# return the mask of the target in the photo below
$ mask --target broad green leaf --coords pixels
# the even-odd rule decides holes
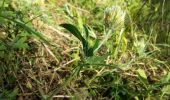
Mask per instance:
[[[70,32],[82,42],[82,44],[86,44],[86,43],[85,39],[84,39],[79,31],[74,25],[70,24],[66,24],[68,23],[64,24],[59,25],[63,27],[66,29]]]
[[[89,46],[88,41],[84,39],[80,32],[74,25],[70,24],[61,24],[60,26],[64,27],[66,29],[70,32],[81,41],[83,46],[83,50],[85,54],[85,56],[87,56],[88,57],[93,55],[93,48],[89,48]]]

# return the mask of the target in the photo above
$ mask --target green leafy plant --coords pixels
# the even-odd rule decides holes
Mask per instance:
[[[30,50],[35,47],[30,47],[29,40],[33,38],[37,38],[48,44],[50,44],[46,38],[44,37],[42,33],[38,32],[33,28],[29,18],[25,16],[25,13],[19,10],[22,10],[20,9],[13,9],[11,6],[10,0],[4,0],[0,1],[0,46],[0,99],[4,99],[4,100],[8,99],[9,100],[15,100],[18,94],[18,89],[16,89],[12,86],[16,85],[17,75],[18,75],[18,71],[22,70],[23,66],[22,64],[25,59],[26,62],[27,57],[25,57],[26,52]],[[13,88],[14,90],[12,91],[11,91]]]
[[[71,24],[65,24],[67,23],[59,25],[63,27],[73,34],[76,38],[80,40],[83,46],[83,50],[86,57],[90,57],[94,55],[94,51],[98,48],[99,44],[99,39],[96,39],[94,45],[91,46],[89,42],[89,27],[85,25],[84,26],[85,33],[86,37],[84,38],[81,33],[78,29],[79,28],[75,28],[77,27]]]
[[[28,97],[23,93],[29,92],[28,98],[37,99],[48,100],[64,98],[80,100],[88,99],[119,100],[133,99],[138,100],[142,99],[151,100],[159,99],[164,100],[169,99],[170,91],[170,71],[169,67],[170,63],[169,56],[170,45],[169,30],[169,0],[105,0],[101,2],[101,0],[28,0],[0,0],[0,99],[8,99],[10,100]],[[37,32],[35,28],[38,30],[51,33],[51,28],[53,33],[59,33],[64,34],[57,29],[58,23],[62,23],[67,22],[66,24],[61,24],[61,26],[67,30],[79,40],[73,39],[70,37],[71,41],[67,40],[63,37],[58,40],[58,36],[55,38],[56,35],[50,34],[55,40],[49,43],[48,42],[41,32]],[[41,42],[51,44],[57,44],[59,48],[49,45],[42,45],[46,48],[42,48]],[[55,62],[53,58],[51,58],[51,54],[57,57],[59,61]],[[78,49],[80,43],[82,47],[82,50]],[[37,17],[32,19],[32,15]],[[41,28],[42,24],[46,25]],[[35,19],[37,23],[34,23]],[[78,96],[78,98],[73,98]]]

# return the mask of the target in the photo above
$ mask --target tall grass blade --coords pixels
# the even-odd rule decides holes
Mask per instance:
[[[0,17],[4,18],[5,19],[9,20],[15,23],[25,30],[26,31],[31,34],[31,33],[35,35],[46,43],[49,44],[50,44],[48,40],[47,42],[47,38],[46,40],[43,35],[39,32],[36,31],[32,28],[26,25],[23,21],[17,20],[10,18],[7,17],[3,15],[0,15]]]
[[[83,25],[85,32],[86,36],[86,40],[88,40],[89,36],[89,27],[85,25]]]
[[[94,43],[93,48],[94,52],[96,52],[96,50],[99,46],[100,41],[101,40],[97,39],[95,41],[95,45]]]

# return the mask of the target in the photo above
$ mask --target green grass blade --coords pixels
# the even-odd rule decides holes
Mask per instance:
[[[35,35],[46,43],[49,44],[50,44],[49,41],[47,41],[41,33],[34,30],[32,30],[34,29],[28,26],[22,21],[9,18],[3,15],[0,15],[0,17],[1,17],[5,19],[9,20],[15,23],[21,27],[22,28],[29,33],[31,33]]]
[[[100,41],[101,40],[97,39],[95,41],[95,45],[94,43],[93,48],[94,52],[96,52],[96,50],[99,46]]]
[[[45,42],[49,44],[49,43],[40,32],[37,32],[28,26],[24,23],[18,20],[13,20],[13,22],[14,22],[23,28],[29,33],[31,33],[35,35]]]
[[[86,36],[86,40],[88,40],[89,36],[89,27],[87,25],[83,25]]]

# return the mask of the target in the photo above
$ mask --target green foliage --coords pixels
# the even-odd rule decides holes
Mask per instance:
[[[0,92],[0,99],[5,100],[12,100],[16,99],[16,98],[18,94],[18,89],[16,88],[13,90],[8,91],[4,90],[1,94]]]
[[[153,100],[157,99],[164,100],[169,99],[170,89],[170,63],[169,52],[170,48],[169,21],[170,17],[169,12],[169,0],[87,0],[59,0],[61,1],[51,0],[0,0],[0,99],[8,99],[10,100],[17,99],[18,95],[26,92],[30,93],[31,99],[42,99],[47,100],[64,98],[81,100],[82,99],[124,100],[128,99],[141,100]],[[35,18],[45,23],[44,27],[37,30],[46,31],[47,35],[54,38],[54,42],[51,44],[55,44],[60,48],[57,48],[49,43],[42,33],[36,31],[31,23]],[[59,24],[69,32],[79,40],[79,41],[73,38],[69,38],[57,26]],[[37,16],[31,20],[28,16],[33,15]],[[79,43],[82,43],[82,50],[79,49]],[[54,36],[58,33],[65,37]],[[58,60],[57,63],[54,59],[57,55]],[[43,23],[35,23],[41,26]],[[40,42],[44,42],[42,47]]]
[[[25,13],[23,13],[22,9],[14,8],[14,5],[11,3],[15,3],[14,1],[10,2],[10,0],[1,0],[0,3],[0,36],[1,34],[0,39],[0,89],[1,91],[0,95],[0,99],[9,100],[14,100],[18,94],[18,89],[13,89],[15,90],[11,91],[14,87],[11,87],[16,84],[17,77],[18,73],[24,66],[22,65],[23,61],[27,59],[28,58],[23,55],[25,55],[25,51],[29,51],[31,48],[35,48],[34,47],[30,47],[29,40],[30,38],[35,37],[33,38],[38,38],[44,42],[49,44],[49,43],[45,37],[40,32],[36,32],[30,23],[27,19],[30,19],[24,14],[28,12],[24,7]],[[9,89],[6,89],[6,87],[10,88],[10,91]]]
[[[99,40],[97,38],[95,41],[94,45],[92,46],[91,47],[88,38],[89,40],[89,29],[85,24],[84,27],[86,35],[86,39],[82,36],[80,32],[74,25],[70,24],[60,24],[62,25],[59,25],[63,27],[69,31],[76,37],[80,40],[83,46],[83,50],[86,57],[94,56],[93,55],[95,50],[98,48],[99,44]]]

